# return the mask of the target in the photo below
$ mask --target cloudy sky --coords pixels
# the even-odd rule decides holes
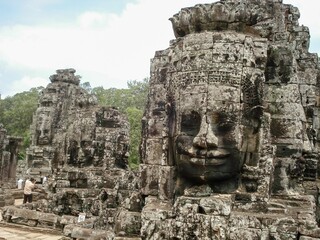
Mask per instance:
[[[127,80],[141,80],[149,75],[150,60],[154,55],[154,51],[168,48],[170,40],[174,38],[169,18],[182,8],[192,6],[198,3],[209,3],[215,1],[205,0],[0,0],[0,93],[3,98],[39,86],[47,86],[50,75],[54,74],[56,69],[67,68],[75,68],[78,75],[82,75],[82,82],[90,82],[92,87],[102,86],[106,88],[127,88]],[[320,56],[320,22],[318,18],[319,0],[283,0],[285,4],[289,3],[299,7],[301,15],[299,22],[309,27],[311,34],[311,41],[310,52],[317,52]]]

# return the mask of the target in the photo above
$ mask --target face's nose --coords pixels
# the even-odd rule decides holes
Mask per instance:
[[[78,155],[79,159],[83,158],[85,156],[83,151],[81,147],[79,147],[79,150]]]
[[[201,120],[200,130],[199,131],[195,138],[193,140],[193,145],[194,147],[203,148],[207,148],[211,147],[212,148],[216,148],[218,145],[218,139],[217,137],[212,130],[211,126],[206,116],[204,115]]]
[[[45,130],[40,130],[40,138],[44,137],[45,136],[44,131]]]

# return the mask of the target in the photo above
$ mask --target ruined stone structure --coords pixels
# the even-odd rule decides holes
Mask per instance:
[[[7,132],[1,123],[0,125],[0,207],[7,205],[12,205],[14,202],[14,198],[10,190],[10,189],[15,188],[17,184],[16,175],[16,169],[18,158],[18,153],[19,149],[22,139],[18,137],[7,136]]]
[[[44,174],[49,174],[48,199],[18,208],[10,207],[3,208],[3,216],[6,221],[33,226],[61,229],[65,235],[82,239],[141,239],[145,240],[242,239],[311,240],[320,239],[319,216],[319,115],[319,96],[320,68],[318,56],[308,52],[310,34],[307,27],[299,26],[299,10],[278,0],[223,0],[210,4],[202,4],[183,9],[170,19],[176,37],[165,50],[156,52],[151,64],[150,89],[148,101],[142,123],[141,162],[139,176],[127,169],[128,123],[116,109],[97,107],[95,98],[79,87],[79,79],[72,69],[59,70],[50,78],[52,83],[43,91],[32,127],[33,138],[27,157],[31,175],[39,177]],[[77,223],[79,214],[85,214],[87,220]]]
[[[32,144],[27,152],[28,174],[38,179],[38,183],[42,183],[40,177],[48,176],[48,180],[44,187],[48,190],[46,200],[41,200],[29,205],[27,204],[21,208],[8,207],[4,212],[5,221],[33,226],[54,228],[63,230],[67,236],[77,237],[79,233],[88,231],[87,226],[94,228],[96,232],[91,234],[106,234],[111,236],[116,234],[125,235],[128,224],[123,223],[129,219],[138,218],[138,221],[130,221],[130,227],[136,225],[126,235],[138,235],[140,230],[140,219],[141,203],[138,192],[138,179],[133,172],[128,170],[129,132],[129,125],[127,119],[117,109],[110,107],[101,107],[97,105],[96,97],[79,86],[80,78],[74,74],[75,69],[61,69],[50,77],[51,82],[40,94],[39,105],[34,116],[31,128],[32,134]],[[86,220],[80,223],[83,225],[76,226],[80,215]],[[41,209],[35,213],[34,209]]]
[[[5,129],[1,123],[0,128],[0,155],[1,159],[0,166],[0,179],[1,183],[8,185],[12,187],[16,185],[16,169],[18,153],[19,147],[22,139],[18,137],[7,136],[7,133]]]
[[[11,188],[16,188],[16,171],[18,152],[22,139],[18,137],[7,136],[7,132],[1,123],[0,126],[0,207],[7,205],[14,204],[14,199],[11,192]]]
[[[143,120],[143,131],[141,177],[141,191],[145,198],[145,205],[142,211],[141,239],[320,239],[318,220],[319,193],[318,189],[319,127],[319,90],[320,70],[318,56],[308,52],[310,34],[307,27],[298,25],[299,13],[298,9],[279,0],[222,0],[212,4],[202,4],[183,9],[171,18],[176,39],[171,41],[169,48],[162,51],[157,51],[151,65],[150,91],[147,108]]]
[[[33,122],[31,127],[32,139],[32,143],[27,152],[28,175],[37,177],[40,182],[40,176],[51,174],[54,170],[59,168],[69,161],[79,165],[88,163],[77,163],[78,159],[72,156],[67,160],[67,155],[76,150],[71,150],[71,148],[80,148],[81,141],[84,142],[88,137],[92,142],[94,133],[94,124],[91,123],[96,119],[91,116],[95,110],[94,107],[97,105],[95,97],[89,94],[79,86],[80,81],[80,77],[74,75],[75,70],[71,69],[57,70],[57,74],[50,76],[51,83],[42,91],[39,101],[39,105],[33,118]],[[86,128],[86,121],[90,124]]]

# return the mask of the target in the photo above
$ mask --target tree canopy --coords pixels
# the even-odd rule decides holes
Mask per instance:
[[[20,152],[19,158],[24,158],[25,154],[24,155],[25,150],[30,144],[30,126],[32,122],[33,114],[36,111],[37,107],[39,93],[44,87],[39,87],[37,88],[32,88],[28,91],[16,94],[12,97],[7,97],[0,101],[0,123],[2,123],[7,131],[8,135],[15,136],[23,137],[23,142],[22,149]]]

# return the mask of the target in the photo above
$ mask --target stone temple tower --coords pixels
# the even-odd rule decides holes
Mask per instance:
[[[51,83],[40,93],[39,105],[34,115],[33,122],[31,126],[32,138],[32,143],[27,153],[27,159],[30,176],[35,176],[46,175],[63,168],[67,166],[82,168],[88,166],[96,166],[103,167],[118,165],[126,168],[126,153],[128,150],[128,124],[116,109],[112,109],[102,108],[97,105],[96,97],[79,86],[80,81],[80,77],[75,75],[75,69],[62,69],[50,77]],[[105,135],[104,128],[108,129],[122,127],[117,140],[113,139],[112,144],[118,143],[119,147],[104,146],[100,146],[101,141],[107,141],[101,135]],[[107,162],[103,162],[104,151],[106,147],[110,149],[118,149],[119,153],[115,153],[115,156]],[[99,149],[99,152],[93,152],[93,149]]]
[[[14,199],[11,192],[11,189],[16,188],[17,181],[16,176],[16,170],[18,158],[18,152],[22,141],[21,137],[8,136],[5,128],[0,123],[0,208],[6,205],[10,205],[14,204]]]
[[[60,69],[50,77],[51,83],[40,93],[39,105],[34,115],[32,126],[32,143],[27,153],[27,159],[30,177],[35,177],[40,182],[42,177],[46,176],[48,180],[44,186],[46,194],[34,194],[34,202],[17,207],[8,207],[3,210],[3,218],[8,222],[36,227],[49,228],[61,230],[65,235],[81,239],[86,238],[91,231],[93,237],[101,234],[111,239],[117,236],[135,236],[139,234],[141,225],[141,210],[143,202],[138,190],[139,183],[137,173],[130,170],[128,166],[129,138],[129,124],[127,118],[115,108],[98,106],[96,97],[85,90],[79,85],[80,77],[75,75],[75,69]]]
[[[29,176],[35,176],[39,182],[41,177],[47,176],[49,180],[49,201],[48,210],[60,215],[65,214],[76,215],[80,212],[87,212],[87,216],[92,215],[90,208],[101,191],[107,187],[106,182],[111,183],[121,176],[121,171],[126,171],[129,146],[129,125],[126,117],[113,107],[101,107],[97,105],[96,97],[79,86],[80,77],[75,75],[75,69],[61,69],[50,77],[51,82],[41,93],[38,107],[34,116],[31,128],[32,134],[32,144],[28,150],[27,157]],[[118,192],[112,189],[113,193],[109,193],[109,196]],[[99,210],[94,210],[94,214],[98,214]]]
[[[308,51],[310,35],[307,27],[298,25],[299,10],[291,5],[283,4],[281,0],[222,0],[211,4],[202,4],[182,9],[170,19],[176,39],[172,40],[168,49],[157,51],[151,63],[150,89],[147,107],[143,120],[143,131],[141,175],[141,191],[146,203],[142,212],[142,239],[295,239],[299,236],[317,237],[318,204],[319,112],[319,56]],[[310,221],[311,229],[307,228],[306,221]]]

